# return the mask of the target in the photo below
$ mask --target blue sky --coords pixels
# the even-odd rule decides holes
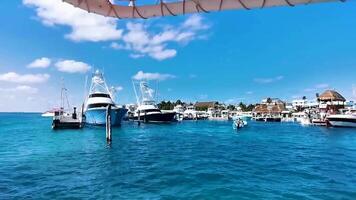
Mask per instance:
[[[58,0],[15,0],[2,2],[0,17],[0,88],[1,94],[0,111],[43,111],[58,104],[61,78],[64,79],[70,94],[70,101],[74,104],[78,104],[82,101],[85,76],[98,68],[104,71],[108,84],[119,88],[118,100],[121,104],[135,102],[131,81],[133,77],[142,78],[159,79],[159,93],[158,100],[177,100],[194,101],[216,100],[229,103],[236,103],[242,101],[249,103],[257,102],[266,97],[279,97],[285,100],[291,100],[304,95],[311,98],[326,89],[335,89],[351,100],[356,98],[356,2],[314,4],[308,6],[284,7],[243,11],[228,11],[198,15],[160,18],[148,20],[116,20],[85,13]]]

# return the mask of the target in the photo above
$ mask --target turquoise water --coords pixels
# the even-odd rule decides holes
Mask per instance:
[[[302,127],[298,124],[278,123],[251,123],[246,127],[237,131],[232,129],[231,122],[215,122],[207,121],[189,122],[167,125],[142,124],[139,128],[136,124],[127,122],[120,128],[113,129],[113,141],[110,147],[106,144],[104,128],[96,128],[79,130],[51,131],[50,126],[50,119],[41,118],[39,114],[0,114],[0,199],[24,198],[29,199],[73,198],[140,199],[356,199],[356,129],[343,129],[316,127]]]

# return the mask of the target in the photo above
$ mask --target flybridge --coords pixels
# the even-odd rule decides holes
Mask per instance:
[[[216,11],[238,9],[247,9],[245,10],[281,6],[288,6],[305,5],[313,3],[332,2],[340,1],[343,2],[346,0],[183,0],[171,1],[167,3],[162,0],[151,2],[159,2],[151,5],[138,5],[139,1],[131,0],[127,0],[129,1],[128,5],[119,5],[111,3],[109,0],[63,0],[63,1],[71,4],[76,7],[80,8],[89,12],[105,16],[119,18],[119,19],[130,18],[142,18],[144,19],[156,17],[173,16],[191,13],[207,13],[212,11]]]

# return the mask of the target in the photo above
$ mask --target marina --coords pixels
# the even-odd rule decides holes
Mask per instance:
[[[0,113],[0,128],[2,135],[0,142],[0,177],[1,199],[29,197],[34,198],[71,198],[89,196],[93,198],[154,199],[162,197],[171,198],[218,198],[225,196],[256,199],[271,198],[302,198],[306,196],[319,199],[353,199],[356,195],[353,184],[356,172],[355,157],[356,137],[355,130],[346,128],[327,128],[313,126],[303,127],[296,123],[262,123],[251,121],[244,129],[233,130],[229,121],[219,121],[203,120],[159,125],[155,124],[142,124],[139,128],[135,122],[123,122],[122,127],[112,127],[113,141],[110,148],[106,145],[104,129],[99,127],[60,131],[54,133],[49,129],[50,119],[40,117],[40,114],[12,114]],[[18,138],[14,143],[13,134]],[[18,124],[19,119],[24,123]]]
[[[356,58],[356,27],[352,19],[356,19],[356,1],[321,0],[161,0],[15,0],[2,2],[0,44],[0,200],[27,199],[100,199],[139,200],[323,200],[356,200]]]

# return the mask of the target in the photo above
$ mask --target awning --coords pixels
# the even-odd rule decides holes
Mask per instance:
[[[63,1],[90,12],[105,16],[113,17],[121,19],[124,18],[143,18],[145,19],[154,17],[169,16],[173,16],[191,13],[206,13],[212,11],[216,11],[236,9],[254,9],[278,6],[289,6],[304,5],[314,3],[342,1],[344,0],[182,0],[175,2],[166,3],[162,0],[158,1],[158,4],[137,6],[134,0],[130,2],[130,5],[125,6],[112,4],[109,0],[63,0]]]

